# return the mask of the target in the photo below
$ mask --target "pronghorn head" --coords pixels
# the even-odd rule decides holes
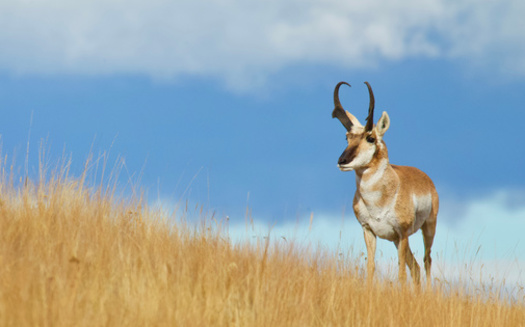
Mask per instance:
[[[370,100],[367,122],[365,126],[360,123],[357,118],[347,111],[344,110],[339,100],[339,89],[342,84],[351,85],[345,82],[341,82],[336,85],[334,92],[334,102],[335,108],[332,114],[333,118],[338,118],[347,130],[346,137],[348,143],[347,147],[338,160],[338,167],[343,171],[349,171],[368,167],[373,160],[379,155],[383,157],[388,157],[385,143],[383,141],[383,136],[390,126],[390,121],[387,113],[383,112],[376,126],[373,123],[373,118],[375,101],[372,89],[369,83],[365,82],[369,90]]]

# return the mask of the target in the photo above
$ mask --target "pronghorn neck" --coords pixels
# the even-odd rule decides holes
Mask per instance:
[[[384,194],[387,188],[391,188],[394,186],[391,182],[395,174],[394,170],[390,164],[388,156],[388,152],[385,144],[382,142],[378,144],[378,148],[373,158],[367,166],[356,170],[356,187],[361,196],[366,197],[367,193],[373,193],[380,192]]]
[[[390,166],[389,161],[388,155],[388,151],[384,142],[383,141],[379,143],[375,153],[374,153],[373,157],[369,163],[364,167],[359,168],[355,169],[356,175],[359,179],[366,178],[370,177],[370,176],[375,174],[380,171],[386,166]]]

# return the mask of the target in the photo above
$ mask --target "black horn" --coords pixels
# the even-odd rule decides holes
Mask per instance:
[[[366,119],[367,122],[365,127],[365,131],[370,132],[372,131],[374,122],[373,123],[374,119],[373,117],[374,113],[375,101],[372,89],[369,83],[365,82],[368,88],[370,97],[368,116]]]
[[[342,81],[337,84],[334,90],[334,105],[335,107],[332,114],[332,118],[338,118],[343,125],[346,129],[348,131],[350,131],[353,125],[349,118],[348,117],[340,102],[338,92],[339,94],[339,89],[342,84],[347,84],[345,85],[352,86],[346,82]]]

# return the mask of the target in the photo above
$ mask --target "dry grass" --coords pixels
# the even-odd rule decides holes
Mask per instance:
[[[104,189],[87,187],[84,177],[71,179],[63,169],[34,184],[29,181],[18,188],[4,172],[0,187],[0,325],[7,326],[365,326],[525,326],[525,307],[494,295],[466,296],[460,290],[436,288],[431,291],[422,292],[400,287],[396,282],[379,281],[367,286],[356,262],[341,263],[334,254],[317,253],[290,243],[265,243],[232,245],[216,223],[203,222],[197,226],[187,224],[160,211],[147,208],[140,199],[125,201]]]

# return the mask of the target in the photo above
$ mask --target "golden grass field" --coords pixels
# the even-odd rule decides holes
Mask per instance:
[[[364,262],[340,262],[335,253],[318,251],[300,244],[288,243],[248,242],[232,245],[220,222],[204,218],[201,223],[191,224],[160,209],[149,208],[139,196],[131,199],[116,195],[115,187],[89,186],[85,174],[77,178],[68,177],[68,163],[54,172],[42,171],[37,181],[15,179],[3,164],[0,185],[0,326],[329,326],[525,326],[525,305],[493,293],[468,295],[461,290],[436,282],[432,290],[416,290],[410,284],[403,288],[395,281],[378,279],[372,284],[367,284],[362,273]]]

